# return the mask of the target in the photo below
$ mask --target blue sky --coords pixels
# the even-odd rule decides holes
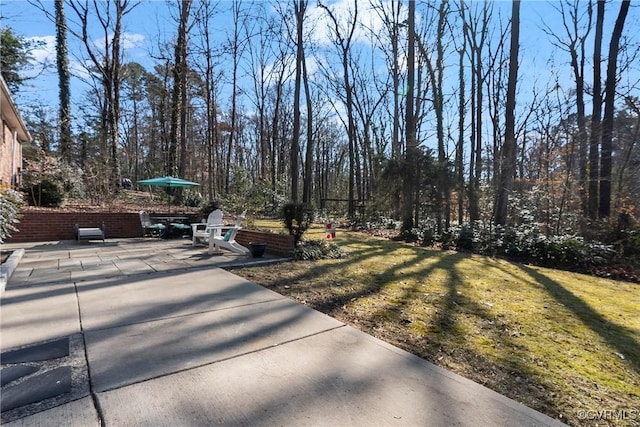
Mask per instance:
[[[57,78],[55,72],[55,26],[41,11],[26,0],[0,0],[0,10],[3,18],[2,25],[12,27],[16,34],[44,42],[45,46],[33,53],[38,62],[50,63],[50,67],[41,72],[18,93],[14,95],[18,104],[38,102],[50,105],[54,112],[57,108]],[[520,71],[522,90],[530,89],[535,78],[548,79],[551,71],[560,70],[562,82],[571,85],[567,54],[553,51],[547,37],[541,30],[542,22],[557,29],[561,22],[551,3],[546,1],[524,0],[522,4]],[[176,24],[170,14],[175,12],[175,2],[162,0],[144,0],[126,17],[124,29],[125,33],[125,61],[136,61],[149,68],[154,64],[150,56],[158,53],[158,40],[169,40],[174,36]],[[84,88],[80,78],[86,73],[78,63],[81,58],[72,55],[71,60],[73,72],[72,87],[72,102],[76,105],[83,102]],[[640,28],[639,8],[633,5],[626,24],[627,32],[635,33],[631,29]],[[232,23],[229,14],[221,13],[217,19],[221,41],[225,36],[225,27]],[[617,5],[608,5],[605,37],[609,34],[617,11]],[[509,16],[511,5],[510,1],[501,1],[495,4],[505,16]],[[351,4],[353,0],[338,0],[329,3],[337,10]],[[77,40],[69,36],[69,49],[71,53],[80,51]],[[320,25],[313,34],[320,43],[327,34]],[[360,16],[366,16],[366,5],[369,1],[359,0]],[[53,0],[41,0],[46,7],[53,11]],[[223,10],[231,4],[228,0],[222,0],[218,7]],[[318,16],[314,1],[310,1],[311,15]],[[640,71],[636,68],[630,78],[639,80]],[[73,13],[67,7],[67,18],[73,17]]]

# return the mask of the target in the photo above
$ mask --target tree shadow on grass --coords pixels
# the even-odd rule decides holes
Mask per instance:
[[[560,410],[549,396],[555,392],[553,384],[543,381],[544,374],[536,364],[530,363],[527,348],[497,325],[504,326],[500,318],[481,302],[467,296],[467,289],[461,286],[464,282],[458,271],[457,265],[469,258],[470,254],[435,251],[388,242],[375,242],[370,245],[350,252],[350,256],[339,265],[332,263],[317,264],[299,274],[273,284],[275,291],[284,286],[295,288],[296,284],[314,279],[314,284],[309,291],[307,306],[344,321],[358,320],[356,327],[430,361],[458,372],[498,392],[520,401],[553,417],[559,416]],[[363,270],[363,274],[356,284],[336,289],[330,274],[333,270],[351,267],[378,255],[388,256],[392,260],[386,268],[376,271]],[[460,323],[461,316],[471,317],[475,323],[495,325],[484,331],[490,341],[504,353],[498,360],[493,360],[481,352],[474,340],[479,337],[470,337]],[[410,309],[425,292],[435,299],[430,311],[417,314]],[[349,305],[360,298],[371,298],[373,302],[359,313],[349,313]],[[435,274],[446,277],[437,290],[425,289],[423,284]],[[427,325],[421,335],[410,331],[411,323]],[[389,289],[392,295],[384,294]]]
[[[571,311],[583,324],[594,332],[626,358],[630,363],[635,371],[640,373],[640,343],[633,337],[634,332],[624,327],[611,322],[591,307],[587,303],[557,282],[537,271],[524,265],[514,264],[545,288],[548,293],[558,302]]]
[[[435,315],[430,319],[431,331],[423,337],[422,352],[419,356],[438,363],[441,358],[445,364],[451,363],[462,370],[461,374],[513,399],[517,400],[552,417],[559,417],[561,412],[550,397],[553,385],[544,380],[544,373],[540,371],[539,367],[531,363],[528,349],[506,330],[513,326],[507,324],[479,300],[468,295],[469,289],[463,286],[464,280],[460,275],[458,264],[472,256],[464,253],[443,253],[437,262],[424,270],[420,275],[427,275],[440,268],[449,274],[445,284],[446,293],[434,304],[437,308]],[[498,359],[493,359],[482,353],[474,340],[485,339],[490,341],[492,346],[499,349]],[[482,330],[482,336],[466,330],[462,320],[463,316],[473,323],[490,326]]]

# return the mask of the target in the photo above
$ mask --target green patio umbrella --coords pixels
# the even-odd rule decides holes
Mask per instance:
[[[188,187],[199,186],[200,184],[190,181],[182,179],[169,176],[159,177],[143,180],[137,181],[137,183],[141,185],[145,185],[161,187],[169,188],[184,187]],[[169,214],[170,212],[170,202],[169,204]]]
[[[160,177],[143,180],[137,181],[138,184],[162,187],[184,187],[199,186],[200,184],[182,179],[169,176]]]

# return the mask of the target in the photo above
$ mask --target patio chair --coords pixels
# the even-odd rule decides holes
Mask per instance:
[[[228,229],[224,235],[214,235],[212,239],[210,239],[209,246],[209,254],[213,253],[213,246],[225,249],[243,255],[249,255],[250,253],[249,249],[241,245],[234,240],[238,232],[242,228],[241,224],[246,215],[246,209],[237,219],[235,224]]]
[[[169,224],[170,230],[169,234],[173,236],[182,237],[187,237],[192,233],[191,226],[188,224],[183,223],[179,222],[172,222]]]
[[[195,223],[191,223],[192,233],[192,244],[195,245],[201,239],[207,242],[211,234],[216,235],[220,235],[221,229],[220,227],[223,226],[223,213],[220,209],[216,209],[208,215],[207,222]]]
[[[143,237],[147,236],[161,238],[165,232],[166,228],[164,224],[157,223],[153,223],[150,219],[149,214],[145,211],[140,211],[139,214],[141,224],[143,231]]]

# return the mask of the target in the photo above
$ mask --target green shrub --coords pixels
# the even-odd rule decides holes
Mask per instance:
[[[5,238],[11,237],[11,232],[18,231],[14,224],[18,223],[19,210],[23,203],[24,203],[22,195],[18,192],[10,188],[0,187],[0,243],[3,243]]]
[[[293,258],[297,260],[308,260],[331,259],[338,259],[346,257],[347,253],[338,246],[335,242],[331,242],[324,240],[310,240],[302,243],[293,251]]]
[[[622,244],[623,252],[624,257],[631,257],[640,258],[640,229],[636,229],[628,232]]]
[[[184,205],[188,207],[199,207],[202,203],[202,197],[199,192],[193,190],[187,189],[185,189],[184,194]]]
[[[455,239],[456,243],[456,249],[460,251],[473,251],[475,246],[474,245],[474,230],[471,226],[467,225],[462,225],[457,231],[457,235]]]
[[[52,207],[58,207],[62,205],[65,197],[63,186],[59,182],[46,178],[44,178],[38,183],[24,189],[28,196],[27,200],[29,204],[33,206]]]
[[[300,203],[294,203],[290,202],[283,206],[282,211],[283,224],[288,231],[290,235],[294,236],[295,245],[298,245],[303,235],[313,223],[314,216],[314,212],[308,205]]]

